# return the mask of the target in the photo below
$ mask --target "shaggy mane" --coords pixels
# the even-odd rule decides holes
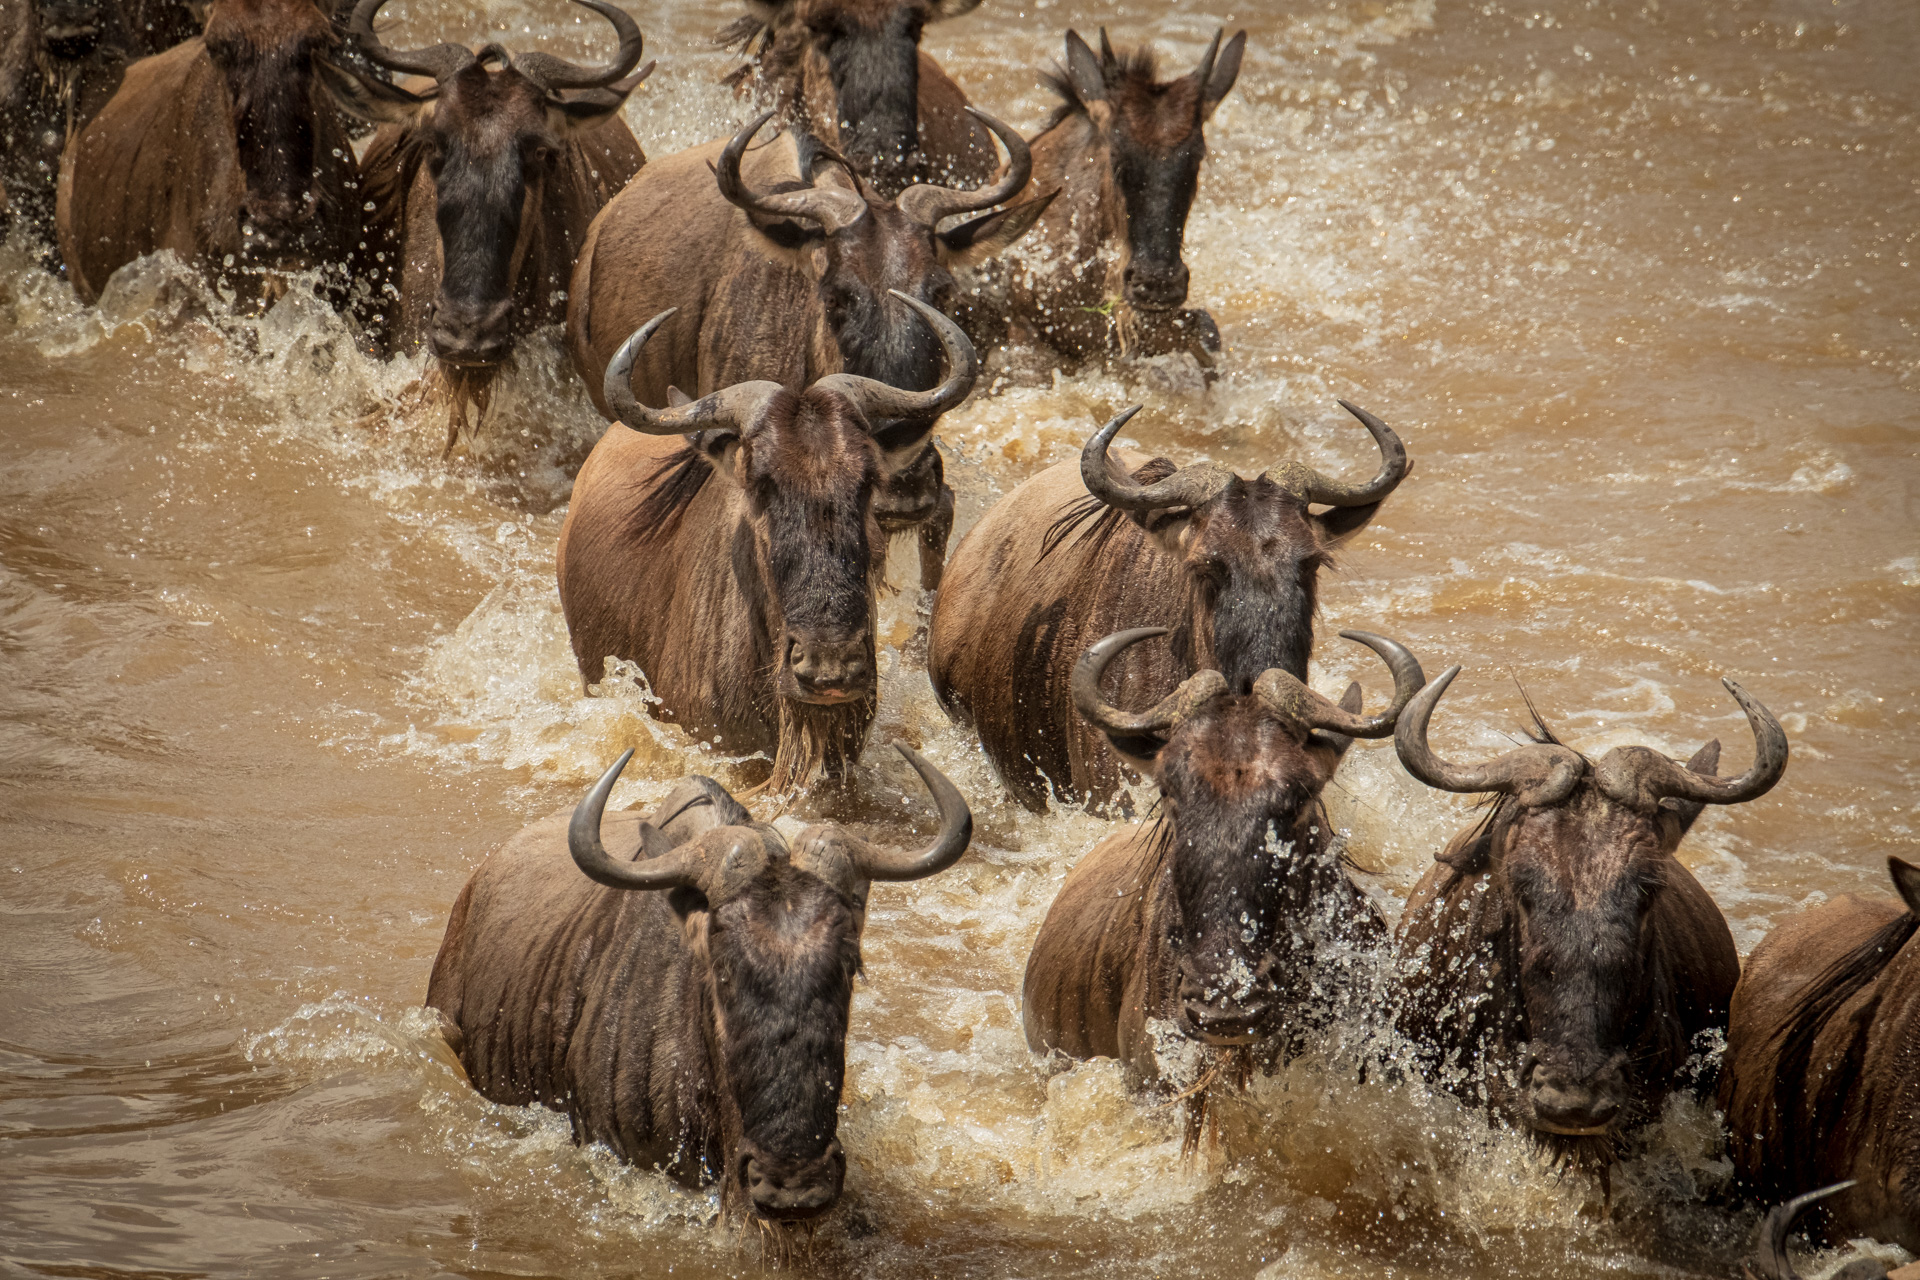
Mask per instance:
[[[652,487],[630,517],[630,530],[636,541],[663,540],[677,529],[686,509],[702,490],[713,471],[711,463],[697,448],[688,445],[660,460],[644,482]]]
[[[1090,493],[1069,504],[1043,535],[1038,559],[1043,561],[1078,531],[1085,529],[1084,539],[1095,552],[1106,543],[1129,517],[1129,512],[1108,505]],[[1173,474],[1178,468],[1165,457],[1154,457],[1132,472],[1134,481],[1141,484],[1155,483]]]

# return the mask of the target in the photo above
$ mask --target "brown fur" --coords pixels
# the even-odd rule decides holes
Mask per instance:
[[[1503,798],[1475,825],[1454,838],[1417,885],[1403,915],[1398,942],[1405,997],[1399,1024],[1441,1082],[1522,1127],[1529,1127],[1567,1159],[1604,1166],[1613,1156],[1611,1135],[1658,1116],[1663,1098],[1679,1086],[1699,1034],[1722,1026],[1739,967],[1730,932],[1715,902],[1672,854],[1700,807],[1659,803],[1642,813],[1606,797],[1585,775],[1562,804],[1534,809]],[[1600,1139],[1549,1132],[1536,1118],[1528,1080],[1535,1061],[1580,1082],[1604,1079],[1619,1109]],[[1523,912],[1515,886],[1524,877],[1536,895],[1536,913]],[[1709,774],[1718,744],[1691,765]]]
[[[1752,953],[1734,996],[1719,1093],[1736,1170],[1757,1195],[1782,1199],[1848,1178],[1860,1184],[1827,1201],[1829,1239],[1868,1235],[1920,1253],[1920,920],[1906,903],[1847,895],[1784,919]]]
[[[1149,706],[1198,669],[1232,665],[1215,647],[1214,611],[1202,579],[1214,559],[1265,560],[1297,576],[1295,609],[1270,623],[1292,655],[1277,664],[1304,679],[1317,573],[1338,541],[1364,524],[1374,508],[1350,508],[1315,517],[1262,481],[1245,482],[1183,520],[1152,512],[1152,532],[1131,516],[1098,506],[1081,481],[1078,462],[1069,460],[1033,476],[991,509],[954,550],[931,620],[928,677],[947,712],[975,729],[1008,790],[1029,809],[1043,811],[1049,798],[1109,803],[1129,775],[1103,735],[1083,722],[1072,707],[1068,676],[1081,651],[1099,638],[1126,627],[1165,626],[1172,634],[1131,647],[1115,659],[1101,688],[1115,705]],[[1172,465],[1128,449],[1111,454],[1142,483],[1170,474]]]
[[[781,793],[806,782],[822,764],[836,766],[858,754],[875,713],[873,698],[832,705],[805,704],[793,695],[784,639],[790,626],[769,562],[776,535],[769,522],[769,493],[863,527],[870,558],[860,600],[817,600],[825,612],[848,619],[863,612],[871,672],[873,593],[884,567],[884,541],[871,504],[886,461],[856,412],[823,391],[802,398],[783,394],[746,436],[729,475],[719,475],[679,437],[647,436],[617,423],[610,425],[576,480],[558,551],[559,588],[576,658],[588,683],[600,680],[603,660],[612,655],[638,663],[663,705],[656,712],[704,740],[718,735],[724,752],[774,752],[773,788]]]
[[[1075,70],[1066,67],[1047,78],[1062,102],[1048,126],[1031,141],[1035,189],[1062,192],[1041,220],[1028,250],[1010,269],[1008,296],[1015,337],[1042,340],[1064,354],[1081,358],[1113,351],[1142,356],[1186,349],[1208,367],[1221,346],[1216,325],[1205,310],[1184,308],[1186,269],[1180,255],[1185,223],[1205,148],[1204,126],[1232,84],[1239,65],[1238,47],[1232,45],[1209,90],[1194,73],[1160,82],[1152,49],[1144,46],[1099,66],[1104,97],[1086,97],[1075,86]],[[1129,194],[1120,173],[1124,162],[1138,185],[1145,173],[1162,171],[1171,187],[1150,197],[1141,184]],[[1137,254],[1142,272],[1156,272],[1165,279],[1130,281]],[[1090,61],[1079,72],[1085,78],[1099,73]]]
[[[1274,1011],[1260,1026],[1252,1051],[1263,1066],[1296,1052],[1323,1012],[1309,992],[1315,962],[1310,920],[1322,911],[1362,946],[1384,943],[1387,930],[1374,908],[1341,868],[1318,796],[1335,769],[1347,743],[1304,730],[1260,707],[1253,698],[1227,697],[1177,727],[1150,766],[1167,810],[1158,821],[1123,829],[1101,841],[1071,869],[1034,942],[1023,984],[1025,1032],[1030,1049],[1081,1058],[1108,1055],[1124,1062],[1136,1083],[1157,1081],[1154,1029],[1199,1039],[1187,1010],[1197,991],[1221,986],[1230,955],[1249,971],[1261,972]],[[1258,870],[1270,822],[1292,843],[1268,881]],[[1188,919],[1181,906],[1182,883],[1190,899],[1215,913]],[[1242,911],[1259,913],[1262,933],[1251,938]]]
[[[752,14],[730,27],[721,39],[738,44],[750,59],[730,77],[739,91],[766,97],[790,120],[849,158],[882,193],[891,197],[915,180],[968,186],[986,182],[996,171],[997,159],[991,135],[963,111],[969,101],[964,90],[924,51],[916,51],[914,110],[919,153],[916,164],[903,168],[880,164],[841,132],[841,100],[834,85],[828,50],[838,32],[872,35],[885,30],[890,22],[908,19],[919,24],[940,19],[945,9],[963,11],[973,6],[935,0],[787,0],[779,4],[754,5]]]
[[[220,275],[229,254],[239,263],[286,271],[344,261],[360,230],[359,204],[348,189],[356,171],[344,122],[317,92],[299,96],[311,71],[311,57],[338,42],[326,15],[309,0],[215,0],[207,21],[207,34],[132,65],[113,99],[70,141],[62,160],[57,213],[61,251],[78,294],[95,301],[114,270],[138,257],[168,248],[209,276]],[[249,183],[272,173],[244,169],[230,81],[207,52],[210,38],[237,49],[234,75],[252,97],[284,92],[299,98],[288,109],[312,120],[312,176],[288,175],[289,186],[267,193],[310,192],[314,209],[294,240],[261,251],[249,248],[241,233],[240,212],[251,197]],[[266,154],[280,157],[281,149],[269,143]]]

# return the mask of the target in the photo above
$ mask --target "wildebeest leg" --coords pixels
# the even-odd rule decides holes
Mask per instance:
[[[939,589],[943,576],[948,544],[954,521],[955,501],[953,491],[945,484],[943,474],[939,481],[939,494],[932,514],[919,528],[919,546],[921,587],[924,592],[934,592]]]

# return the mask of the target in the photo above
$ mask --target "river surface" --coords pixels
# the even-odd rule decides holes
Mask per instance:
[[[1070,23],[1158,41],[1171,68],[1192,66],[1217,24],[1250,30],[1245,69],[1211,125],[1204,185],[1187,234],[1195,304],[1211,307],[1227,342],[1224,376],[1208,390],[1185,364],[1059,373],[1032,355],[998,363],[941,431],[966,530],[992,501],[1138,400],[1128,437],[1183,462],[1209,455],[1251,472],[1290,456],[1335,474],[1372,474],[1376,455],[1334,397],[1367,405],[1401,432],[1417,467],[1323,583],[1317,685],[1384,687],[1383,669],[1334,633],[1354,625],[1402,638],[1433,673],[1466,667],[1434,721],[1435,746],[1463,758],[1503,750],[1525,722],[1519,684],[1575,745],[1645,743],[1682,756],[1715,735],[1744,769],[1752,742],[1719,677],[1731,674],[1781,716],[1793,747],[1785,782],[1757,803],[1707,811],[1680,854],[1724,908],[1743,954],[1786,912],[1844,891],[1886,894],[1885,855],[1915,856],[1920,604],[1920,10],[1909,0],[1543,3],[1345,0],[1248,8],[991,0],[925,40],[977,100],[1032,132],[1050,108],[1035,79]],[[412,387],[420,365],[363,358],[346,326],[298,288],[264,318],[240,318],[165,262],[136,265],[90,310],[12,244],[0,267],[0,1268],[34,1276],[760,1275],[759,1241],[715,1218],[715,1200],[571,1144],[564,1119],[480,1100],[418,1007],[451,901],[479,860],[526,821],[569,804],[623,746],[642,753],[615,803],[650,801],[683,771],[731,768],[648,715],[631,680],[584,697],[557,608],[552,565],[570,474],[601,427],[552,339],[525,349],[472,449],[442,461],[443,421]],[[1539,1277],[1729,1275],[1756,1218],[1726,1198],[1712,1110],[1676,1102],[1615,1176],[1610,1207],[1589,1176],[1556,1177],[1525,1141],[1419,1086],[1359,1080],[1346,1051],[1366,1018],[1227,1109],[1221,1144],[1183,1165],[1178,1111],[1132,1097],[1111,1063],[1049,1068],[1024,1048],[1017,995],[1027,948],[1067,868],[1110,827],[1082,813],[1017,811],[932,698],[913,639],[921,602],[909,588],[883,602],[883,710],[873,739],[919,742],[974,803],[974,851],[940,878],[875,890],[854,1014],[843,1125],[849,1192],[803,1270],[854,1276]],[[1387,744],[1358,744],[1328,795],[1370,887],[1391,913],[1469,807],[1408,780]],[[660,69],[626,111],[651,156],[721,136],[749,113],[714,82],[733,61],[706,42],[721,9],[683,0],[635,8]],[[582,56],[605,48],[604,25],[544,3],[404,0],[392,44],[495,40]],[[929,809],[876,744],[836,811],[866,822]]]

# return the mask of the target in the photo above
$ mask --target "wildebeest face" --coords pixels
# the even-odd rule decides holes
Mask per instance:
[[[1260,673],[1274,666],[1304,676],[1311,647],[1318,573],[1330,561],[1328,530],[1308,514],[1307,507],[1263,475],[1247,481],[1235,475],[1213,498],[1200,507],[1149,513],[1149,528],[1169,551],[1180,559],[1212,624],[1212,653],[1232,692],[1247,694]]]
[[[1530,1049],[1522,1065],[1520,1082],[1535,1128],[1562,1134],[1597,1134],[1616,1124],[1633,1094],[1631,1062],[1649,1007],[1645,928],[1683,825],[1676,814],[1634,812],[1583,782],[1562,805],[1522,810],[1498,830],[1490,870],[1504,885],[1515,916],[1522,992]]]
[[[268,263],[298,249],[304,232],[313,225],[320,200],[315,190],[314,56],[338,42],[325,15],[309,0],[217,0],[208,17],[204,37],[207,51],[225,86],[246,193],[240,207],[243,258]]]
[[[617,15],[623,46],[611,67],[596,75],[542,54],[523,57],[526,72],[498,45],[487,45],[475,56],[454,45],[401,56],[361,37],[373,59],[403,69],[434,68],[435,86],[423,95],[328,64],[322,67],[330,90],[342,107],[361,118],[407,128],[410,145],[419,147],[435,190],[435,214],[441,259],[439,284],[427,337],[435,357],[450,364],[483,368],[499,364],[510,352],[515,331],[516,283],[542,226],[548,184],[556,180],[573,133],[595,127],[619,112],[628,94],[652,71],[652,63],[630,79],[571,95],[551,89],[543,79],[558,68],[562,75],[599,80],[624,73],[640,55],[639,34],[624,14]],[[532,288],[552,287],[536,280]]]
[[[838,1200],[846,1162],[837,1135],[837,1115],[845,1071],[845,1044],[854,975],[859,971],[862,912],[847,891],[795,866],[781,851],[759,850],[750,874],[730,874],[689,930],[704,957],[717,1051],[730,1101],[739,1118],[739,1140],[728,1156],[728,1175],[759,1217],[804,1220],[824,1212]]]
[[[1141,311],[1167,311],[1185,304],[1190,274],[1183,258],[1184,229],[1196,193],[1206,146],[1203,127],[1236,79],[1246,38],[1242,31],[1220,52],[1220,32],[1195,72],[1170,82],[1157,82],[1152,51],[1142,48],[1126,59],[1116,57],[1103,30],[1098,58],[1075,31],[1067,34],[1066,84],[1101,134],[1107,155],[1108,216],[1119,221],[1108,230],[1124,248],[1120,283],[1126,303]]]
[[[1250,1043],[1269,1033],[1276,1013],[1296,1000],[1312,951],[1308,916],[1326,879],[1339,873],[1329,857],[1317,796],[1340,759],[1338,746],[1266,711],[1251,697],[1218,699],[1178,726],[1149,766],[1171,826],[1170,869],[1178,914],[1175,937],[1182,1031],[1213,1044]]]
[[[1457,874],[1490,874],[1495,891],[1496,949],[1517,960],[1518,974],[1498,975],[1509,993],[1517,982],[1528,1050],[1519,1077],[1524,1103],[1516,1108],[1539,1130],[1566,1135],[1597,1134],[1618,1126],[1637,1091],[1633,1067],[1640,1058],[1675,1064],[1687,1055],[1670,1020],[1650,1020],[1649,1010],[1671,1008],[1668,974],[1648,940],[1649,916],[1680,869],[1673,851],[1706,804],[1743,804],[1770,789],[1786,769],[1787,741],[1776,719],[1735,683],[1724,681],[1746,714],[1757,745],[1754,765],[1736,778],[1718,778],[1719,742],[1709,742],[1684,765],[1644,746],[1615,747],[1595,762],[1560,743],[1536,716],[1534,742],[1477,767],[1450,763],[1433,752],[1426,739],[1428,718],[1460,668],[1454,666],[1410,704],[1396,731],[1396,751],[1411,775],[1440,790],[1497,795],[1498,803],[1483,826],[1458,838],[1437,858]]]
[[[1304,679],[1312,643],[1317,577],[1339,543],[1365,526],[1408,469],[1405,452],[1396,435],[1378,418],[1343,401],[1373,436],[1382,453],[1382,469],[1366,484],[1339,483],[1296,463],[1280,463],[1249,481],[1222,464],[1208,461],[1177,469],[1160,459],[1130,474],[1108,455],[1108,445],[1138,407],[1122,412],[1089,438],[1081,457],[1082,478],[1093,498],[1130,515],[1188,573],[1198,605],[1194,665],[1218,668],[1235,694],[1249,693],[1261,673],[1274,667]],[[1313,502],[1333,506],[1322,514],[1309,511]]]
[[[1107,663],[1125,647],[1167,632],[1162,627],[1118,631],[1088,648],[1070,677],[1071,697],[1081,716],[1104,733],[1116,752],[1152,779],[1160,791],[1166,863],[1177,909],[1169,940],[1178,964],[1179,1025],[1186,1034],[1217,1044],[1248,1043],[1266,1037],[1282,1009],[1301,1004],[1315,948],[1315,917],[1343,884],[1317,798],[1354,737],[1385,737],[1424,679],[1417,660],[1398,642],[1361,632],[1342,633],[1379,653],[1394,673],[1395,699],[1383,713],[1361,716],[1361,689],[1354,683],[1336,706],[1280,668],[1262,672],[1249,695],[1232,695],[1219,671],[1201,669],[1149,710],[1128,713],[1106,703],[1098,688]]]
[[[801,702],[836,704],[872,697],[875,686],[873,615],[875,548],[884,544],[872,513],[873,491],[883,475],[885,459],[862,420],[843,399],[821,390],[796,397],[784,392],[771,398],[756,421],[734,441],[712,441],[708,454],[745,494],[753,531],[753,556],[771,604],[770,627],[781,695]]]

